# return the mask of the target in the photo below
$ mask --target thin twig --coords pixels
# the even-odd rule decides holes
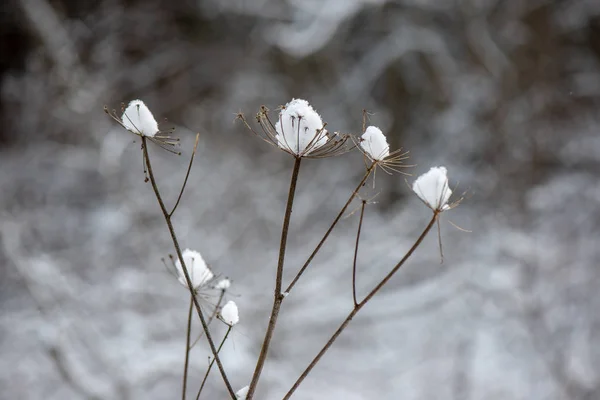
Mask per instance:
[[[321,248],[341,218],[352,201],[373,171],[377,163],[373,163],[368,167],[364,176],[360,182],[352,193],[350,197],[346,203],[342,208],[323,237],[307,260],[299,271],[294,278],[285,291],[285,293],[289,293]]]
[[[202,381],[201,385],[197,394],[196,399],[197,400],[199,399],[204,386],[215,360],[213,357],[213,359],[209,365]],[[232,326],[230,325],[226,333],[219,346],[217,351],[220,352],[222,347],[224,344],[228,336],[232,329]]]
[[[284,397],[283,400],[288,400],[303,381],[347,326],[353,318],[362,308],[392,277],[404,264],[418,247],[434,225],[440,212],[434,212],[434,215],[426,227],[410,249],[404,256],[384,278],[380,283],[376,285],[366,297],[352,309],[346,318],[320,351],[319,352],[289,390]]]
[[[251,400],[255,390],[265,362],[276,324],[281,304],[284,297],[281,291],[282,285],[284,261],[290,222],[297,182],[302,158],[296,156],[291,178],[287,203],[282,229],[279,254],[274,293],[274,297],[272,310],[268,326],[250,385],[246,398],[247,400]]]
[[[186,338],[185,357],[183,378],[182,391],[182,400],[185,400],[186,396],[187,385],[188,371],[189,363],[190,343],[191,329],[193,306],[193,299],[190,295],[190,303],[188,313],[187,321]]]
[[[212,313],[207,320],[207,324],[209,327],[216,316],[220,308],[221,303],[224,298],[225,293],[226,289],[222,289],[215,307]],[[194,347],[201,338],[205,332],[201,331],[195,341],[191,344],[190,349]]]
[[[353,261],[352,282],[352,290],[354,306],[357,307],[358,305],[356,293],[356,271],[358,251],[362,225],[363,221],[365,207],[367,202],[366,200],[362,200],[361,205],[361,209],[359,222],[356,239],[354,255]]]
[[[160,194],[152,168],[147,147],[146,137],[142,135],[142,148],[152,186],[156,197],[166,222],[178,257],[180,261],[185,279],[204,331],[207,337],[207,340],[220,371],[226,387],[232,399],[236,399],[235,393],[228,379],[219,357],[213,340],[200,305],[194,291],[193,284],[184,260],[179,243],[172,224],[171,219]]]
[[[199,140],[199,134],[200,136],[199,132],[196,136],[195,142],[189,164],[187,169],[185,178],[179,194],[176,202],[173,208],[169,214],[170,219],[173,215],[179,204],[185,189],[190,173],[196,152]]]

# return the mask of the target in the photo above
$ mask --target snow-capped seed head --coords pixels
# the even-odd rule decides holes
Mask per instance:
[[[126,129],[140,136],[153,137],[157,134],[159,130],[157,122],[148,108],[141,100],[132,100],[123,113],[121,120]]]
[[[374,161],[380,161],[388,157],[390,153],[388,144],[385,136],[380,129],[374,126],[369,126],[365,131],[361,138],[360,145],[365,153]]]
[[[442,166],[438,167],[433,167],[427,172],[417,178],[412,187],[413,190],[426,205],[434,211],[439,212],[449,209],[448,201],[453,191],[449,187],[446,168]]]
[[[228,301],[223,307],[220,312],[220,316],[223,321],[227,324],[231,326],[236,325],[239,321],[238,309],[236,304],[232,301]]]
[[[242,388],[235,393],[236,397],[236,399],[241,400],[246,400],[247,394],[249,390],[249,386],[246,386]]]
[[[298,99],[294,99],[283,107],[279,115],[279,119],[276,125],[276,137],[279,147],[293,154],[301,156],[307,155],[325,145],[328,141],[327,132],[320,116],[306,100]]]
[[[183,251],[182,255],[194,289],[197,289],[210,281],[215,276],[207,265],[199,252],[188,249]],[[188,287],[180,260],[176,259],[175,266],[179,281],[183,286]]]
[[[215,286],[215,289],[224,290],[225,290],[229,289],[231,285],[231,281],[227,278],[223,278],[225,279],[221,279]]]

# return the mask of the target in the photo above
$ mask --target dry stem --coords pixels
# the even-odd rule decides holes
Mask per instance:
[[[283,224],[280,245],[279,255],[274,293],[274,298],[272,310],[268,326],[250,385],[246,399],[251,400],[256,389],[257,384],[264,366],[276,324],[279,312],[284,296],[281,291],[282,285],[284,261],[290,222],[297,181],[302,158],[296,156],[291,178],[286,209]]]
[[[288,400],[299,386],[312,370],[354,317],[364,306],[391,278],[405,263],[418,247],[434,225],[440,212],[434,212],[434,215],[426,227],[410,249],[396,265],[369,293],[365,298],[352,309],[346,318],[335,332],[319,352],[285,395],[283,400]]]
[[[167,210],[160,194],[152,168],[147,147],[147,141],[145,136],[142,136],[142,146],[143,154],[152,186],[170,233],[176,252],[182,266],[182,270],[194,304],[201,322],[201,324],[206,335],[209,345],[214,356],[226,387],[232,399],[236,400],[235,393],[228,379],[218,355],[218,353],[211,335],[200,305],[194,291],[193,284],[183,258],[181,250],[171,219],[170,214]]]

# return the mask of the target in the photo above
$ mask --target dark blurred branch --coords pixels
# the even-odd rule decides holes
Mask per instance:
[[[48,346],[46,349],[58,372],[65,382],[76,392],[88,400],[101,400],[102,398],[92,393],[74,377],[68,362],[62,350],[57,346]]]

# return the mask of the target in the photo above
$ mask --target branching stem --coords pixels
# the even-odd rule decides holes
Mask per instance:
[[[152,168],[147,147],[147,141],[145,136],[142,136],[142,149],[144,158],[152,186],[171,236],[176,252],[181,264],[183,273],[194,304],[199,317],[208,342],[228,392],[233,400],[236,399],[235,393],[228,379],[222,364],[219,358],[218,353],[211,335],[202,310],[194,291],[193,284],[183,258],[181,250],[171,219],[170,215],[166,208],[157,185],[155,177]]]
[[[223,298],[224,300],[225,291],[227,290],[221,290],[218,301],[217,302],[213,311],[207,320],[207,324],[209,327],[220,309]],[[190,348],[191,349],[195,346],[202,337],[204,333],[205,332],[201,331],[198,336],[195,340],[191,345]]]
[[[323,237],[307,260],[296,275],[285,291],[285,293],[289,293],[295,285],[306,269],[310,264],[325,242],[341,218],[352,201],[357,195],[359,191],[375,168],[377,163],[372,163],[368,168],[364,176],[360,182],[352,193],[350,197],[346,203],[342,208],[330,226]]]
[[[199,400],[201,394],[212,367],[215,361],[214,357],[213,359],[210,363],[206,372],[203,379],[197,395],[195,400]],[[227,339],[230,332],[231,332],[232,326],[229,326],[227,331],[219,346],[217,350],[217,353],[221,351],[222,347]]]
[[[432,228],[438,218],[439,212],[434,212],[433,217],[413,245],[404,256],[394,267],[371,291],[367,296],[352,309],[346,318],[315,357],[286,394],[282,400],[288,400],[299,386],[329,349],[343,331],[348,325],[354,317],[364,306],[393,276],[404,264],[419,246]]]

